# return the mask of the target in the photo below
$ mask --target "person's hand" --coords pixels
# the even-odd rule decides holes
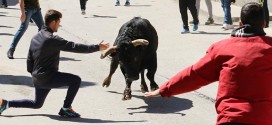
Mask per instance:
[[[109,48],[109,43],[104,43],[104,40],[102,40],[99,44],[99,49],[100,51],[105,50],[108,48]]]
[[[20,19],[22,23],[24,23],[26,19],[26,17],[25,13],[22,13],[21,18]]]
[[[157,97],[161,96],[160,93],[159,89],[156,90],[151,92],[148,92],[144,93],[144,96],[148,98],[151,97]]]

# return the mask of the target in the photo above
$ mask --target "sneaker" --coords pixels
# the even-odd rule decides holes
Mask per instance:
[[[73,107],[71,107],[66,109],[62,108],[61,108],[58,114],[63,117],[72,118],[76,118],[80,117],[80,114],[76,113],[72,108]]]
[[[208,18],[208,19],[205,23],[205,25],[209,25],[214,23],[214,22],[213,18]]]
[[[7,53],[7,57],[10,59],[14,59],[13,55],[15,50],[16,49],[9,49]]]
[[[7,109],[8,101],[3,99],[2,100],[0,107],[0,116],[2,112],[6,109]]]
[[[233,29],[234,29],[234,26],[230,24],[223,24],[222,28],[226,30]]]
[[[124,6],[130,6],[130,2],[128,1],[126,1]]]
[[[82,9],[81,12],[82,15],[85,15],[86,14],[85,10]]]
[[[120,6],[120,2],[116,2],[115,5],[116,6]]]
[[[183,28],[183,31],[182,29],[181,34],[190,33],[189,28]]]
[[[194,24],[193,27],[193,31],[197,31],[198,29],[198,24]]]

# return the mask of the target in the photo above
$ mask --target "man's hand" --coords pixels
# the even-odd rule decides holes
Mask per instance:
[[[107,49],[108,47],[109,49],[109,43],[104,43],[104,40],[102,40],[99,44],[99,50],[102,51]]]
[[[148,92],[144,93],[144,96],[148,98],[151,97],[157,97],[161,96],[158,88],[157,90],[150,92]]]
[[[20,18],[22,23],[24,23],[26,19],[26,17],[25,13],[22,13],[21,18]]]

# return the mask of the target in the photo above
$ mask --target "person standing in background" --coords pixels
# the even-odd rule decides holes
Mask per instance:
[[[181,32],[182,34],[184,33],[188,33],[190,32],[188,24],[188,16],[187,9],[189,9],[193,18],[193,31],[199,30],[198,29],[198,25],[199,21],[198,19],[197,10],[195,4],[196,6],[196,0],[179,0],[179,8],[181,16],[183,23],[183,28]]]
[[[30,19],[33,19],[38,28],[39,31],[44,24],[44,23],[43,19],[39,2],[39,0],[19,0],[20,7],[21,11],[21,24],[16,34],[15,35],[13,40],[7,53],[7,57],[10,59],[14,59],[13,55],[17,45],[22,36],[23,36],[29,25]]]
[[[2,0],[2,4],[0,6],[2,8],[7,8],[8,7],[7,2],[6,0]]]
[[[126,1],[124,6],[130,6],[130,2],[131,1],[127,0]],[[116,0],[115,5],[116,6],[120,6],[120,1],[118,0]]]
[[[213,16],[212,4],[211,0],[205,0],[206,5],[208,10],[208,14],[209,16],[206,22],[205,21],[205,25],[209,25],[214,23]],[[196,0],[197,15],[199,16],[200,6],[200,0]],[[193,21],[190,21],[190,24],[193,24]]]
[[[86,5],[88,0],[80,0],[80,2],[81,14],[84,15],[86,14]]]
[[[221,0],[222,7],[224,12],[224,20],[222,28],[226,30],[232,29],[234,28],[232,20],[231,11],[231,3],[235,3],[235,0]]]

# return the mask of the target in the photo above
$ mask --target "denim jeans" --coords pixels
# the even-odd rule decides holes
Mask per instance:
[[[231,4],[231,0],[221,0],[222,7],[224,12],[224,24],[231,24],[232,25],[233,24],[231,14],[231,6],[230,8]]]
[[[39,8],[32,9],[28,9],[26,8],[25,10],[26,18],[24,22],[22,22],[19,28],[19,29],[15,35],[13,40],[10,46],[10,49],[14,49],[14,51],[19,41],[27,29],[31,18],[34,21],[38,27],[38,29],[39,31],[44,24],[43,18],[41,13],[41,9]]]

